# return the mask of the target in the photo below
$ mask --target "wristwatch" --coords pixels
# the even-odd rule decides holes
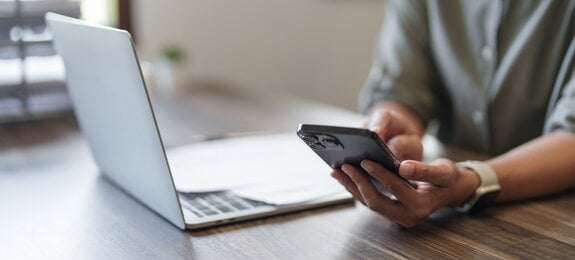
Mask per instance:
[[[480,185],[470,199],[461,206],[456,208],[460,212],[475,214],[480,212],[491,205],[500,191],[500,187],[496,173],[488,164],[480,161],[463,161],[456,164],[458,167],[473,170],[479,177],[481,182]]]

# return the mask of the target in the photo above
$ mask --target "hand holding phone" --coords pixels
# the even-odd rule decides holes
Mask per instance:
[[[381,165],[393,173],[399,175],[399,162],[388,148],[379,138],[375,133],[367,129],[305,124],[300,124],[297,133],[300,138],[319,156],[333,169],[340,169],[343,164],[348,164],[353,165],[361,169],[360,162],[366,159],[373,161]],[[387,193],[381,184],[366,173],[378,190],[382,193]]]

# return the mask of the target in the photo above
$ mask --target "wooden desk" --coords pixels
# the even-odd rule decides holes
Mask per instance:
[[[99,176],[85,143],[71,118],[30,124],[0,126],[0,255],[0,259],[43,258],[103,259],[107,258],[128,259],[152,258],[175,259],[187,258],[200,259],[259,259],[406,258],[572,258],[575,254],[575,193],[567,193],[534,201],[502,205],[492,208],[482,216],[472,217],[456,214],[448,210],[439,213],[415,228],[407,230],[398,227],[359,204],[336,206],[193,232],[183,232],[117,189]],[[292,123],[267,125],[270,121],[260,119],[260,123],[238,120],[227,124],[225,131],[237,129],[241,131],[292,127]],[[446,153],[457,160],[471,156],[456,149],[442,149],[438,143],[428,139],[425,147],[436,152],[435,156]],[[198,133],[215,133],[206,129],[194,129],[198,132],[186,135],[185,131],[173,130],[172,142],[194,140]],[[248,109],[253,116],[272,115],[271,110]],[[204,117],[210,109],[201,106],[193,111],[201,111]],[[317,108],[330,118],[329,109]],[[250,106],[262,105],[250,99]],[[203,102],[207,102],[207,96],[198,96]],[[290,110],[295,119],[299,117],[294,110]],[[198,118],[188,112],[185,117]],[[218,106],[229,101],[219,100]],[[166,107],[161,114],[171,110]],[[287,113],[276,108],[276,112]]]

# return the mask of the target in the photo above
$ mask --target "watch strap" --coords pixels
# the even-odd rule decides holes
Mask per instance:
[[[495,199],[499,192],[500,188],[496,172],[487,164],[480,161],[464,161],[456,164],[458,167],[472,170],[477,174],[481,182],[475,192],[470,199],[461,206],[456,208],[458,211],[473,214],[481,211],[490,206]]]

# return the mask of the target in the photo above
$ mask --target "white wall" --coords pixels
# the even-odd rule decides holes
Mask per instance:
[[[189,58],[185,71],[193,85],[202,82],[217,82],[235,89],[254,91],[265,90],[279,91],[311,98],[355,110],[358,92],[368,73],[376,34],[382,21],[384,2],[379,0],[182,0],[139,0],[135,3],[136,28],[139,49],[143,58],[152,61],[166,45],[174,44],[184,48]]]

